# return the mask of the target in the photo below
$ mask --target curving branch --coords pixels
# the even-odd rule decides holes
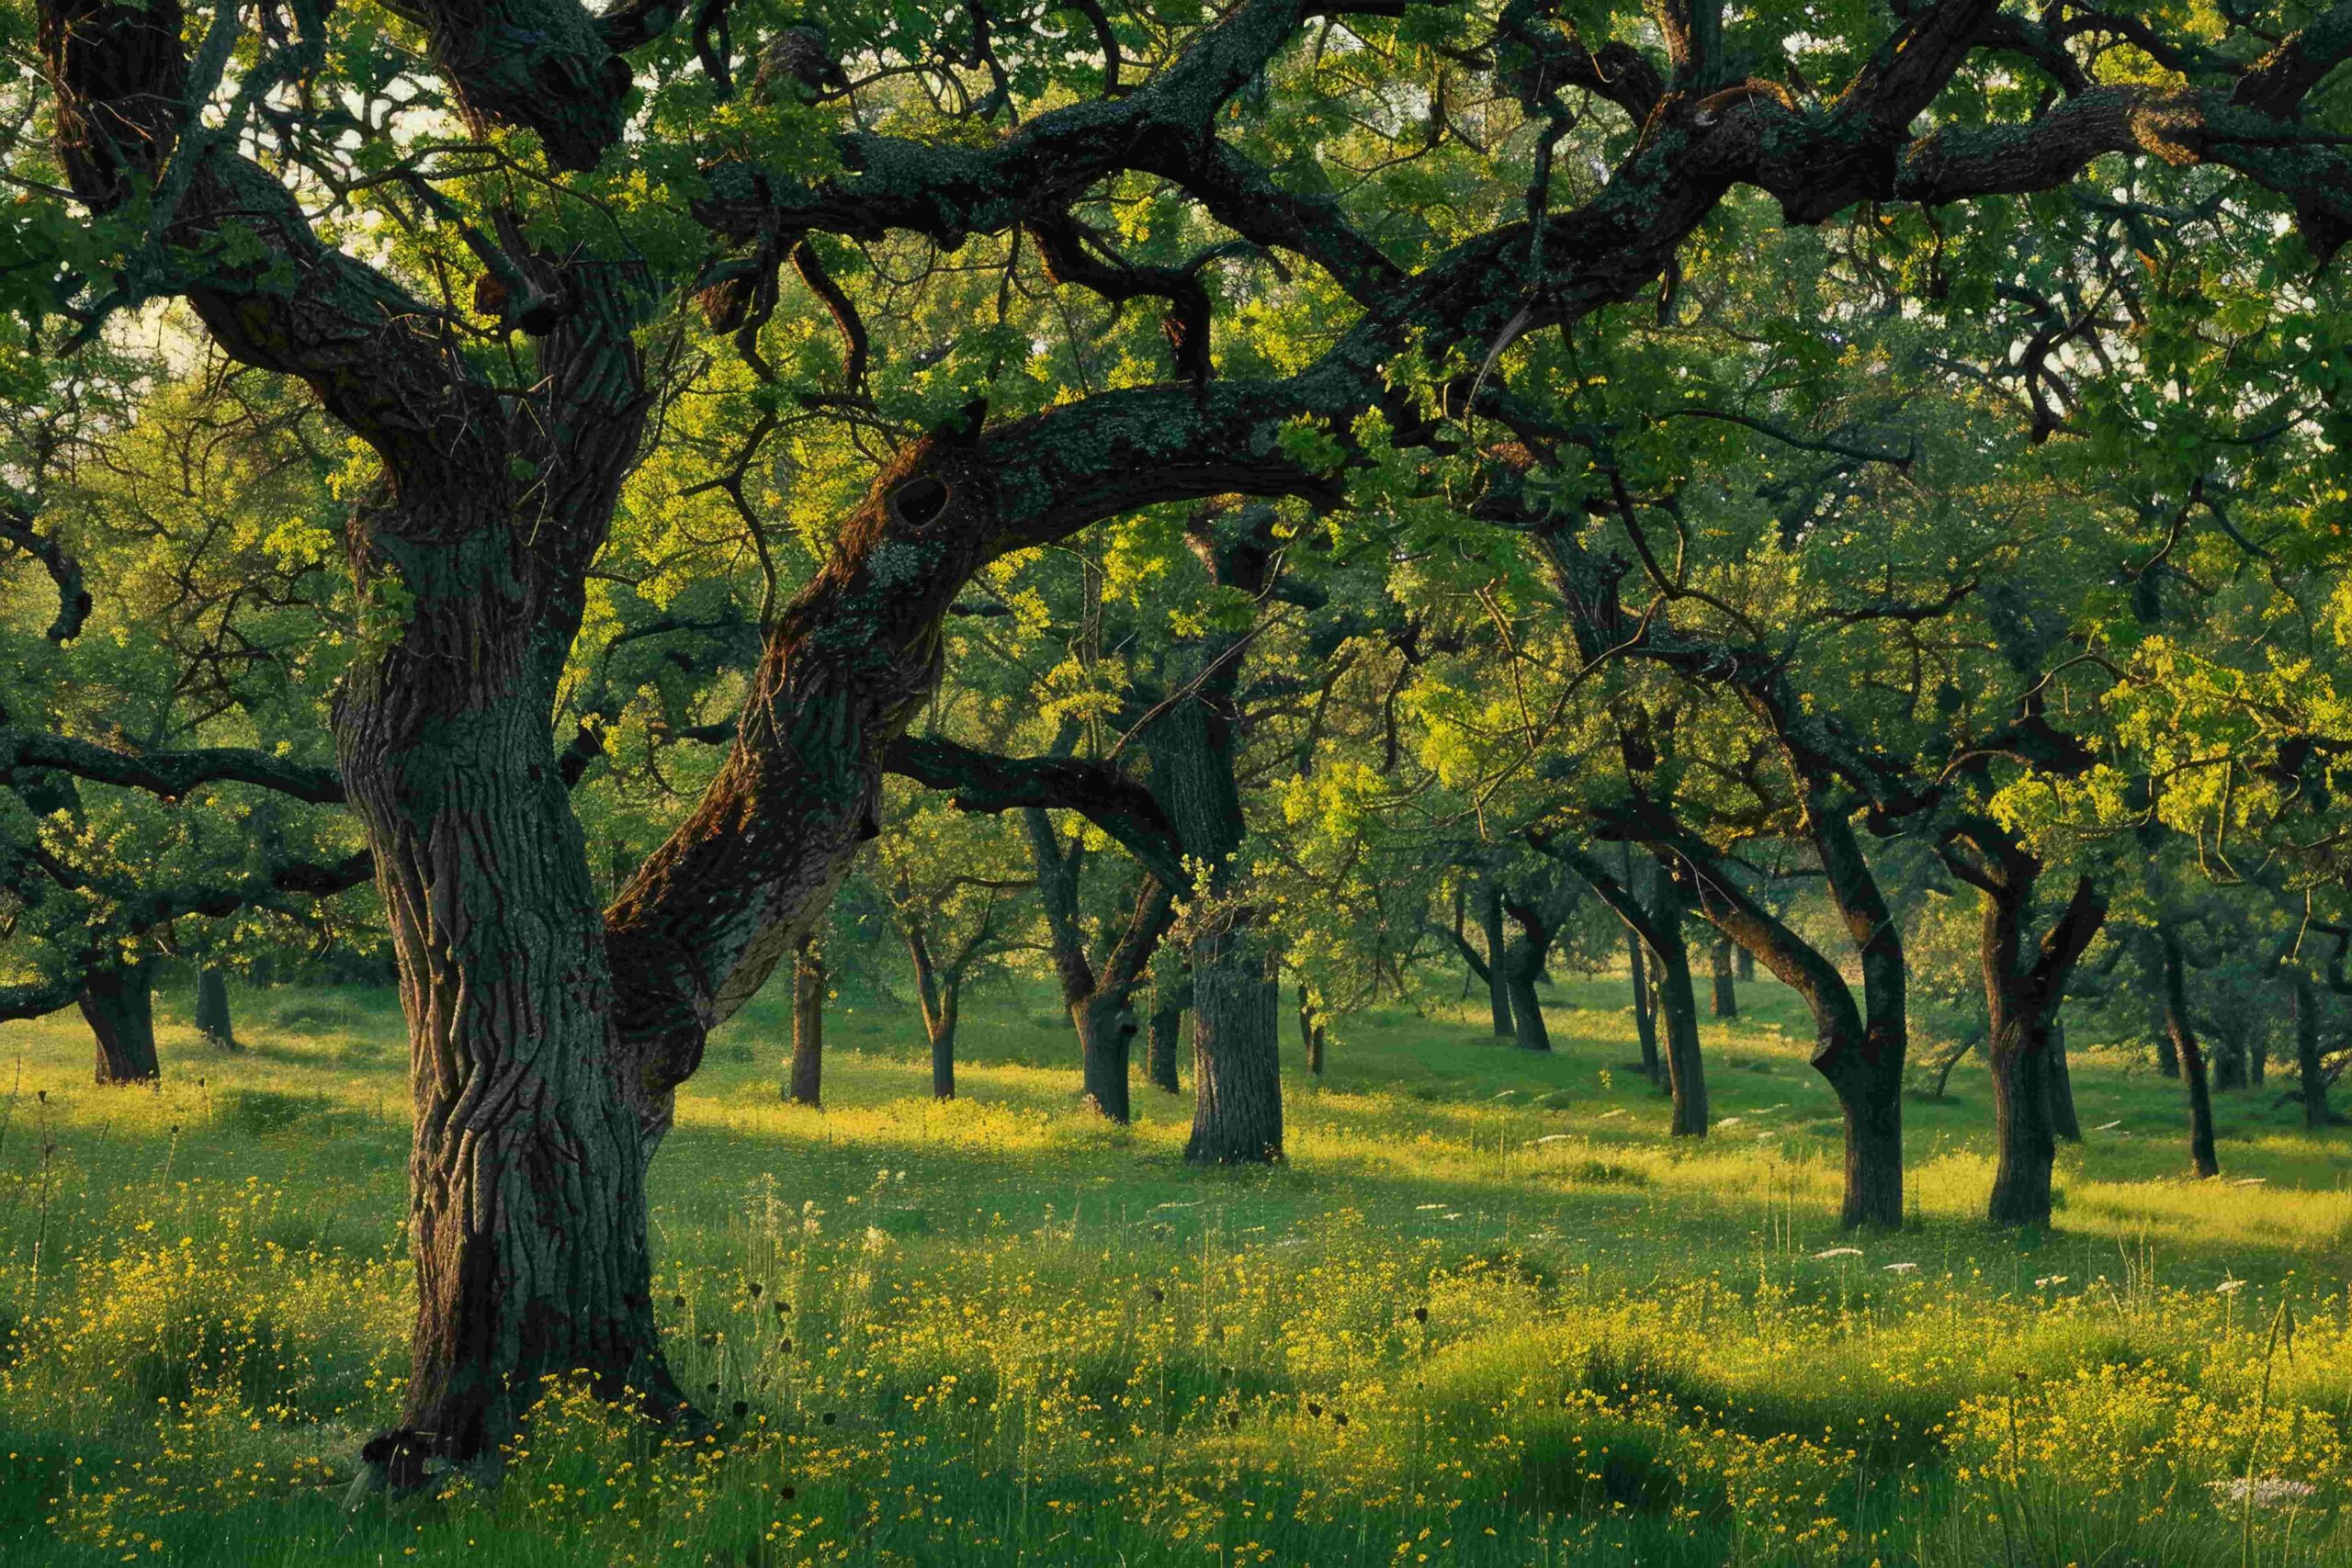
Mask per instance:
[[[42,772],[64,773],[84,780],[146,792],[173,802],[208,784],[229,782],[250,784],[312,804],[339,804],[346,798],[342,780],[334,770],[248,749],[213,748],[138,753],[119,750],[77,739],[9,725],[0,718],[0,784],[13,784],[28,774]]]
[[[1119,843],[1159,882],[1171,888],[1189,885],[1177,831],[1150,793],[1115,766],[1078,758],[1052,757],[1012,758],[981,751],[941,738],[900,736],[884,749],[885,770],[946,794],[962,811],[992,813],[1030,807],[1070,809],[1082,815]]]

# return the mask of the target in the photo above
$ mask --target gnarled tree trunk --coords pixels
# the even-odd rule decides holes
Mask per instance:
[[[93,967],[85,973],[79,1007],[96,1039],[95,1080],[101,1085],[152,1084],[159,1079],[160,1072],[153,1023],[152,976],[150,962],[142,960],[130,964]]]

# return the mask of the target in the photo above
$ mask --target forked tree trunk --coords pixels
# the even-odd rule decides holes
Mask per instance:
[[[1711,951],[1713,990],[1711,1015],[1719,1020],[1736,1019],[1738,1014],[1737,994],[1732,957],[1733,944],[1724,939],[1713,943]]]
[[[2310,1130],[2319,1130],[2330,1124],[2331,1116],[2320,1041],[2320,1005],[2317,988],[2309,976],[2299,971],[2296,975],[2293,1005],[2297,1053],[2298,1091],[2301,1105],[2303,1125]]]
[[[225,974],[219,968],[207,965],[199,967],[194,1017],[194,1024],[199,1035],[215,1050],[233,1053],[241,1048],[234,1035]]]
[[[1264,1163],[1283,1158],[1283,1116],[1277,1043],[1279,1005],[1278,983],[1247,932],[1212,931],[1196,938],[1192,947],[1194,1033],[1195,1116],[1185,1158],[1195,1163]]]
[[[2064,1021],[2063,1018],[2052,1020],[2046,1049],[2049,1114],[2052,1132],[2059,1140],[2077,1145],[2084,1140],[2072,1087]]]
[[[2190,1156],[2193,1172],[2201,1179],[2219,1176],[2211,1100],[2205,1057],[2188,1011],[2183,957],[2177,938],[2168,928],[2160,933],[2163,973],[2163,1020],[2165,1037],[2173,1047],[2186,1088],[2189,1122]]]
[[[1171,1094],[1180,1092],[1179,1058],[1185,1009],[1181,1001],[1162,995],[1157,998],[1150,1016],[1146,1077],[1153,1086]]]
[[[910,922],[902,930],[915,973],[919,1006],[931,1054],[933,1096],[939,1100],[955,1099],[955,1042],[959,1012],[962,975],[958,968],[943,975],[931,952],[927,934],[922,924]]]
[[[1513,1016],[1506,968],[1508,947],[1500,890],[1491,883],[1481,882],[1478,902],[1480,921],[1487,954],[1484,981],[1489,1002],[1492,1033],[1498,1037],[1509,1038],[1514,1035]]]
[[[2059,1010],[2074,965],[2105,919],[2106,902],[2088,878],[2078,878],[2065,908],[2037,942],[2027,929],[2042,863],[2004,831],[1988,826],[1973,834],[1984,858],[1975,870],[1983,897],[1981,965],[1988,1029],[1986,1046],[1994,1096],[1997,1166],[1987,1208],[1988,1222],[1996,1226],[2041,1230],[2051,1224],[2059,1098],[2066,1100],[2065,1120],[2072,1124],[2071,1095],[2064,1073]]]
[[[157,1082],[160,1075],[153,1022],[152,974],[148,961],[94,968],[85,973],[79,1006],[96,1041],[95,1080],[103,1086]]]
[[[822,1038],[827,972],[813,932],[801,938],[797,947],[793,973],[793,1011],[791,1050],[786,1098],[793,1102],[814,1108],[821,1104]]]

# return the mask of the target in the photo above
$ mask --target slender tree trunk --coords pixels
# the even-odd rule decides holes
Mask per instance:
[[[225,973],[217,967],[206,965],[198,969],[194,1021],[197,1031],[209,1045],[219,1051],[232,1052],[242,1049],[234,1035]]]
[[[2006,1018],[1988,1038],[1995,1111],[1997,1165],[1988,1206],[1988,1221],[1997,1227],[2046,1228],[2050,1223],[2055,1141],[2051,1116],[2046,1043],[2030,1040],[2034,1026],[2030,1018]]]
[[[2161,932],[2163,968],[2163,1017],[2165,1034],[2174,1049],[2186,1087],[2189,1116],[2191,1164],[2194,1173],[2202,1179],[2219,1176],[2211,1101],[2205,1056],[2189,1018],[2187,1003],[2183,958],[2178,940],[2168,928]]]
[[[1305,980],[1299,980],[1295,987],[1298,1029],[1307,1071],[1311,1077],[1320,1078],[1324,1071],[1325,1028],[1315,1013]]]
[[[1658,1080],[1658,1058],[1656,1020],[1650,966],[1640,938],[1629,927],[1625,937],[1638,1048],[1643,1067],[1654,1083]],[[1521,1043],[1528,1043],[1523,1035]]]
[[[928,1027],[932,1068],[933,1090],[935,1100],[956,1099],[956,1046],[960,1010],[961,976],[953,976],[941,987],[939,1010]]]
[[[1510,1038],[1515,1034],[1506,967],[1507,942],[1500,889],[1491,883],[1480,883],[1479,915],[1487,956],[1486,983],[1490,1007],[1492,1032],[1498,1037]]]
[[[2293,1003],[2297,1052],[2298,1083],[2304,1127],[2313,1131],[2326,1127],[2332,1121],[2320,1043],[2318,989],[2308,976],[2299,972],[2296,976]]]
[[[2264,1086],[2267,1075],[2268,1047],[2266,1040],[2257,1038],[2249,1043],[2246,1052],[2246,1064],[2249,1087],[2259,1089]]]
[[[1098,990],[1072,1005],[1072,1016],[1080,1037],[1081,1053],[1082,1095],[1099,1114],[1124,1125],[1131,1120],[1129,1060],[1136,1026],[1133,1011],[1124,997]]]
[[[1654,877],[1653,919],[1657,939],[1652,950],[1657,967],[1657,1013],[1665,1035],[1664,1066],[1673,1102],[1671,1134],[1675,1136],[1705,1136],[1711,1116],[1700,1043],[1698,1016],[1683,928],[1684,906],[1680,892],[1668,876]],[[1722,943],[1713,944],[1720,964]]]
[[[2181,1066],[2176,1046],[2168,1029],[2159,1021],[2155,1032],[2155,1056],[2159,1077],[2177,1080],[2181,1075]]]
[[[1711,952],[1713,988],[1712,1015],[1718,1020],[1729,1020],[1738,1017],[1738,1005],[1732,954],[1733,943],[1720,939],[1713,942]]]
[[[102,1085],[153,1083],[160,1076],[153,1021],[151,964],[143,960],[130,964],[93,968],[86,974],[79,1006],[96,1038],[96,1081]]]
[[[1185,1157],[1196,1163],[1246,1163],[1277,1161],[1283,1157],[1283,1119],[1277,1045],[1278,991],[1266,962],[1246,932],[1207,932],[1193,941],[1192,954],[1194,1030],[1195,1118]]]
[[[1154,1086],[1170,1094],[1181,1092],[1178,1056],[1185,1009],[1181,1001],[1160,995],[1150,1016],[1146,1078]]]
[[[930,950],[927,932],[920,922],[909,922],[902,930],[915,974],[919,1007],[931,1053],[934,1099],[955,1099],[955,1041],[962,976],[959,972],[942,975]]]
[[[2084,1139],[2074,1097],[2063,1018],[2053,1018],[2050,1022],[2046,1047],[2047,1073],[2046,1084],[2051,1124],[2055,1136],[2063,1141],[2079,1145]]]
[[[1736,977],[1738,983],[1742,985],[1752,983],[1756,976],[1754,955],[1744,948],[1735,947],[1734,953]]]
[[[1535,985],[1544,969],[1544,951],[1548,944],[1522,936],[1513,942],[1508,952],[1507,976],[1516,1044],[1522,1049],[1549,1053],[1552,1046]]]
[[[813,933],[803,935],[797,947],[793,975],[793,1018],[790,1064],[786,1097],[789,1101],[814,1108],[821,1104],[822,1033],[827,980],[826,968]]]

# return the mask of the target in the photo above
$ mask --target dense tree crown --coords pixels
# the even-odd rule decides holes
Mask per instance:
[[[158,1072],[146,1001],[157,965],[396,976],[412,1039],[417,1326],[405,1419],[368,1450],[390,1485],[492,1453],[542,1373],[579,1371],[666,1415],[684,1407],[653,1326],[645,1176],[709,1034],[782,970],[798,989],[793,1097],[819,1103],[828,993],[906,989],[949,1098],[965,988],[1009,970],[1052,976],[1070,1013],[1075,1092],[1124,1122],[1134,1077],[1193,1097],[1190,1157],[1208,1165],[1284,1157],[1280,1053],[1294,1019],[1310,1070],[1418,966],[1466,964],[1513,1041],[1548,1050],[1539,983],[1555,966],[1628,966],[1647,1070],[1688,1137],[1710,1130],[1699,994],[1724,1015],[1751,960],[1802,999],[1843,1120],[1846,1224],[1904,1223],[1903,1102],[1982,1045],[2000,1139],[1991,1222],[2048,1225],[2054,1148],[2074,1128],[2063,1015],[2160,1046],[2184,1075],[2194,1164],[2211,1173],[2211,1102],[2280,1047],[2312,1126],[2325,1124],[2351,914],[2338,769],[2352,745],[2344,452],[2352,356],[2335,251],[2352,237],[2352,6],[1767,5],[1241,0],[1231,6],[479,0],[42,0],[0,17],[9,107],[0,253],[0,1017],[83,1007],[109,1078]]]

